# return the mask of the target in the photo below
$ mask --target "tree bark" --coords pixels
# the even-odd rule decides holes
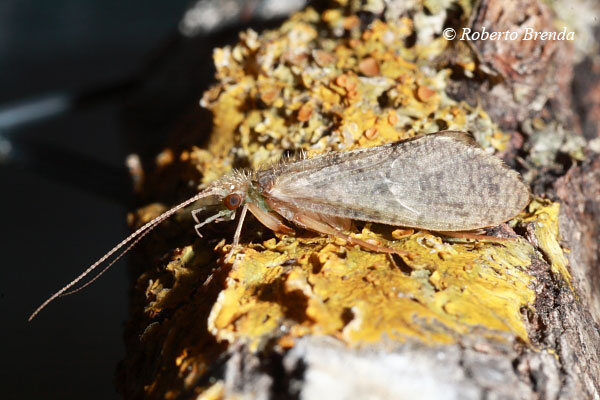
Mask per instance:
[[[511,222],[492,229],[488,233],[513,238],[503,243],[467,242],[429,233],[361,223],[359,237],[386,243],[418,255],[411,259],[378,254],[303,231],[296,238],[273,234],[251,218],[244,227],[241,249],[231,263],[225,260],[234,227],[224,223],[203,228],[204,238],[195,238],[190,213],[182,213],[158,227],[139,247],[132,271],[134,283],[130,320],[126,329],[127,355],[118,372],[118,384],[125,398],[185,398],[482,399],[600,399],[600,226],[600,65],[597,60],[598,18],[575,19],[583,14],[600,15],[599,8],[580,2],[572,5],[573,17],[563,14],[567,32],[574,30],[576,40],[524,40],[460,39],[464,27],[474,32],[556,32],[557,11],[541,0],[509,1],[490,0],[458,6],[424,5],[391,0],[360,5],[322,2],[296,14],[276,29],[259,33],[243,30],[238,43],[215,51],[216,83],[202,97],[203,110],[183,107],[159,154],[160,130],[150,131],[135,119],[147,109],[161,110],[152,85],[131,101],[127,117],[134,144],[149,134],[155,143],[141,151],[144,173],[138,173],[140,202],[157,199],[174,204],[233,168],[256,167],[286,153],[302,150],[321,152],[371,146],[443,129],[471,130],[480,144],[520,171],[536,196],[528,208]],[[190,64],[200,40],[182,38],[145,77],[151,82],[182,81],[181,70],[197,91],[205,73],[197,73],[203,58]],[[136,226],[143,224],[167,208],[160,202],[138,209],[131,219]],[[446,34],[451,27],[457,35],[453,40]]]

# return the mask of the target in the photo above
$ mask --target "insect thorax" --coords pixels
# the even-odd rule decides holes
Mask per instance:
[[[267,174],[263,174],[257,173],[254,180],[253,178],[249,183],[246,194],[246,201],[255,204],[260,207],[264,211],[269,212],[271,210],[267,203],[265,199],[264,194],[273,184],[274,176]]]

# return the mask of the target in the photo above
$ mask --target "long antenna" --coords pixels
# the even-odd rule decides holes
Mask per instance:
[[[52,295],[46,300],[32,313],[28,319],[29,322],[50,303],[57,298],[67,294],[77,292],[79,289],[67,292],[71,288],[92,272],[99,266],[120,249],[124,246],[131,242],[133,242],[113,260],[95,277],[89,282],[85,284],[82,288],[86,286],[95,280],[101,275],[125,254],[148,233],[158,225],[181,209],[197,201],[202,198],[213,195],[212,190],[208,189],[201,192],[168,210],[145,224],[114,247],[103,256],[95,262],[76,278]]]
[[[123,256],[127,253],[147,234],[157,225],[163,221],[159,221],[159,222],[147,228],[147,230],[140,234],[134,241],[129,244],[125,250],[124,250],[114,259],[98,273],[91,279],[78,288],[62,293],[59,297],[64,297],[78,292],[90,285],[103,275],[107,270]]]

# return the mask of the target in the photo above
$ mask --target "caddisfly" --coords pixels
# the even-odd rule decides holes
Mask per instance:
[[[488,154],[478,146],[468,133],[456,131],[445,131],[373,147],[349,151],[328,153],[315,157],[281,162],[271,167],[255,171],[237,171],[213,183],[209,187],[150,221],[121,242],[76,278],[41,304],[28,319],[31,320],[54,299],[70,293],[71,288],[123,247],[128,246],[95,277],[100,275],[156,226],[180,210],[202,199],[208,199],[210,204],[219,206],[219,212],[200,223],[197,215],[204,207],[192,211],[196,232],[200,235],[199,229],[209,223],[234,219],[239,209],[239,219],[233,239],[232,250],[238,245],[245,216],[249,210],[263,225],[276,232],[294,234],[292,225],[345,240],[351,245],[357,245],[373,251],[404,254],[397,250],[355,238],[348,233],[354,220],[364,221],[444,232],[467,231],[497,225],[516,216],[530,202],[530,190],[522,181],[519,174],[505,165],[500,159]]]

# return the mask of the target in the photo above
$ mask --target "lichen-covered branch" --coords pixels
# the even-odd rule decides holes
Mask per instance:
[[[179,144],[163,151],[148,171],[144,196],[162,196],[163,180],[189,181],[201,188],[235,168],[255,168],[296,152],[314,154],[372,146],[445,129],[472,130],[481,146],[520,170],[537,197],[517,218],[493,230],[495,234],[513,239],[500,242],[451,239],[431,232],[359,223],[354,235],[411,253],[412,257],[390,257],[305,231],[294,237],[275,234],[250,218],[242,236],[243,246],[231,261],[225,259],[234,227],[226,222],[206,228],[205,238],[196,238],[188,212],[158,228],[141,249],[128,334],[128,354],[120,372],[120,388],[128,398],[403,398],[520,398],[524,399],[593,398],[600,396],[600,304],[597,279],[600,200],[599,155],[587,143],[572,104],[571,81],[575,64],[591,54],[567,41],[450,41],[442,35],[444,28],[482,30],[555,30],[559,21],[554,10],[542,1],[421,2],[383,1],[357,2],[339,0],[295,13],[278,28],[262,32],[242,31],[236,44],[215,49],[216,83],[202,96],[201,105],[213,114],[209,140],[195,146]],[[154,204],[136,211],[134,221],[142,225],[167,207]],[[562,25],[584,37],[593,25],[571,25]]]

